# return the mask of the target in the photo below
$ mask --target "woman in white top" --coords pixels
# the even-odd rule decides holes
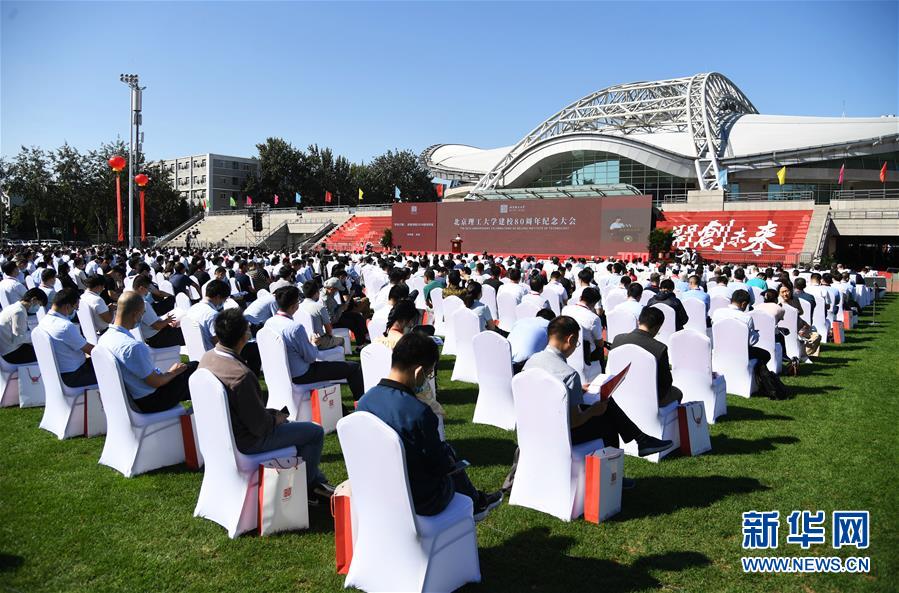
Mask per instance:
[[[31,335],[27,316],[36,314],[41,307],[46,307],[48,302],[46,293],[39,288],[28,289],[19,301],[14,302],[0,312],[0,354],[6,362],[13,364],[27,364],[36,362],[36,356],[31,341]]]

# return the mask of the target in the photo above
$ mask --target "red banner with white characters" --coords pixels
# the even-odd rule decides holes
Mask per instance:
[[[673,248],[680,250],[691,248],[698,252],[704,259],[735,262],[755,261],[766,262],[792,262],[798,258],[803,249],[813,212],[812,210],[753,210],[746,211],[664,212],[657,224],[657,228],[671,228],[674,234]]]

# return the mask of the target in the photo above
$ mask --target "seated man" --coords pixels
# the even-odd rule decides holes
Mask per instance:
[[[118,300],[115,321],[99,339],[98,344],[110,351],[118,362],[126,392],[132,399],[136,408],[143,413],[149,413],[165,411],[190,398],[188,383],[189,377],[197,367],[197,362],[184,363],[176,362],[165,373],[155,367],[149,345],[135,339],[130,331],[140,323],[145,310],[151,307],[140,294],[134,291],[126,291]]]
[[[299,307],[309,314],[312,321],[313,329],[312,340],[318,349],[323,350],[338,347],[343,347],[343,339],[333,335],[331,320],[326,307],[320,300],[320,290],[314,281],[309,280],[302,284],[303,299]]]
[[[674,386],[666,344],[654,338],[664,323],[664,315],[659,309],[647,307],[643,309],[638,318],[638,328],[630,332],[616,336],[612,345],[612,349],[627,344],[634,344],[652,354],[656,361],[658,400],[659,408],[674,402],[680,402],[683,396],[682,392]]]
[[[680,294],[680,299],[694,298],[700,300],[704,303],[707,315],[710,307],[710,297],[701,287],[701,280],[699,276],[694,274],[689,277],[689,289]]]
[[[333,490],[319,468],[324,436],[324,432],[319,425],[309,422],[291,422],[283,412],[265,408],[263,394],[257,377],[244,363],[241,357],[241,351],[250,338],[249,324],[238,309],[229,309],[216,316],[214,323],[218,341],[214,349],[206,352],[199,364],[199,368],[208,369],[224,385],[227,395],[234,438],[238,449],[245,454],[255,454],[295,445],[298,455],[305,461],[308,492],[311,505],[330,500]]]
[[[602,362],[603,358],[603,340],[602,336],[603,326],[600,317],[595,313],[597,305],[600,299],[600,292],[598,288],[588,287],[581,292],[579,303],[572,305],[568,305],[562,309],[561,313],[576,320],[582,329],[584,341],[584,357],[585,363]]]
[[[627,288],[628,296],[627,300],[617,305],[612,311],[625,311],[631,314],[635,320],[639,319],[640,315],[644,308],[640,303],[644,288],[639,282],[631,282]]]
[[[292,285],[279,288],[274,293],[278,306],[278,313],[265,323],[265,327],[281,335],[286,348],[292,381],[297,384],[305,384],[336,380],[346,380],[355,401],[363,395],[364,387],[361,365],[356,362],[334,361],[317,361],[319,352],[310,340],[305,328],[293,318],[300,305],[300,296],[299,289]]]
[[[225,301],[229,298],[231,290],[229,284],[225,280],[213,279],[206,286],[205,295],[203,299],[188,310],[186,316],[195,321],[199,326],[203,338],[204,348],[207,352],[213,349],[218,340],[215,331],[215,317],[223,310]],[[258,345],[254,342],[250,342],[243,348],[242,355],[246,364],[258,377],[261,373],[261,359],[259,354]]]
[[[646,306],[650,307],[653,305],[661,303],[669,306],[674,310],[675,316],[675,330],[678,331],[682,330],[688,321],[688,316],[682,304],[674,292],[674,282],[670,278],[660,281],[660,291],[647,302]]]
[[[324,281],[325,298],[324,303],[333,327],[349,329],[354,335],[358,349],[369,341],[365,320],[362,314],[355,310],[356,298],[345,295],[342,303],[338,303],[341,281],[336,276]]]
[[[94,274],[86,278],[85,284],[87,289],[81,296],[82,301],[86,303],[89,309],[93,322],[98,334],[102,334],[113,320],[113,314],[112,310],[116,305],[108,306],[102,297],[106,284],[106,279],[100,275]]]
[[[147,345],[153,348],[165,348],[184,345],[184,339],[177,320],[169,312],[160,318],[153,306],[154,301],[151,292],[151,284],[149,278],[143,275],[137,275],[133,281],[132,290],[140,296],[146,304],[142,318],[139,323],[142,335]]]
[[[46,293],[48,302],[54,302],[54,298],[56,293],[55,286],[57,278],[57,273],[55,269],[47,267],[41,273],[41,281],[38,287]]]
[[[588,405],[584,403],[584,387],[576,370],[567,364],[566,359],[575,351],[580,336],[581,326],[574,318],[563,315],[554,319],[547,328],[549,340],[546,349],[532,356],[525,366],[524,370],[536,368],[543,369],[563,383],[568,394],[569,418],[572,446],[597,439],[603,439],[605,447],[619,447],[619,434],[627,443],[636,439],[639,456],[646,456],[666,450],[671,447],[673,441],[654,438],[642,432],[618,406],[614,397]],[[517,449],[512,469],[502,489],[511,489],[517,464],[518,452]],[[623,478],[624,488],[631,488],[635,485],[633,479]]]
[[[359,400],[358,411],[372,413],[396,431],[403,444],[412,499],[416,514],[428,516],[437,515],[447,507],[456,492],[472,498],[474,508],[474,520],[480,521],[503,500],[502,492],[485,493],[474,487],[452,448],[439,438],[437,417],[429,406],[417,399],[416,394],[433,376],[439,357],[438,347],[431,338],[416,331],[402,337],[393,348],[390,374]]]
[[[513,374],[519,373],[531,356],[543,350],[548,343],[547,328],[550,321],[556,316],[549,308],[538,311],[537,316],[517,320],[513,326],[507,338],[511,348]]]
[[[90,353],[93,347],[83,336],[78,326],[73,323],[79,303],[79,296],[76,289],[65,288],[57,293],[52,308],[39,323],[38,327],[47,333],[58,365],[62,382],[70,388],[96,386],[96,377],[91,361],[84,356]]]
[[[541,309],[546,308],[550,308],[549,304],[546,299],[542,294],[544,287],[544,282],[542,278],[539,274],[535,274],[529,281],[530,291],[523,296],[520,303],[529,303],[534,305]]]
[[[7,362],[11,364],[27,364],[36,362],[36,356],[31,340],[31,335],[27,316],[36,314],[38,309],[47,305],[47,298],[45,292],[38,288],[33,288],[26,291],[21,300],[17,301],[2,309],[0,313],[0,355]]]

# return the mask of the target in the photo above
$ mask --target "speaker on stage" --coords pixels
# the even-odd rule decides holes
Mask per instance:
[[[263,229],[262,216],[262,212],[254,212],[252,216],[253,221],[252,226],[254,232],[261,232]]]

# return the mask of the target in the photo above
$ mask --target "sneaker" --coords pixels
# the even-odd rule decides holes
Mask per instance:
[[[670,448],[673,444],[671,440],[663,440],[643,434],[640,438],[637,439],[638,449],[638,454],[640,457],[644,457],[664,451]]]
[[[630,490],[636,487],[636,481],[631,478],[624,477],[622,480],[622,490]]]
[[[488,493],[482,492],[480,498],[480,503],[474,508],[474,521],[479,522],[486,518],[490,511],[499,506],[504,497],[503,491],[495,491],[497,492]]]

